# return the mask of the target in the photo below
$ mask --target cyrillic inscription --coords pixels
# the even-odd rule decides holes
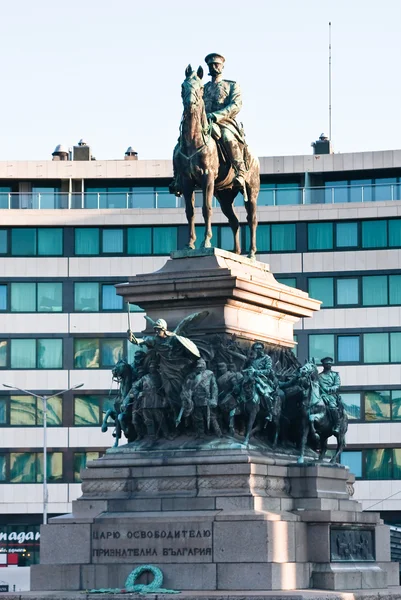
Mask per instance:
[[[133,528],[127,523],[122,523],[114,526],[99,523],[92,526],[92,563],[131,562],[134,557],[137,562],[148,562],[150,558],[160,562],[212,562],[212,522],[203,523],[190,523],[183,527],[168,523],[159,524],[156,528],[154,524],[142,523],[140,527]]]

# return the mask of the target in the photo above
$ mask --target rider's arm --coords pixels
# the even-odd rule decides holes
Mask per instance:
[[[240,86],[235,81],[231,85],[231,89],[229,97],[229,103],[223,108],[217,111],[213,112],[215,122],[219,123],[221,121],[228,118],[234,118],[238,114],[241,109],[242,105],[242,100]]]

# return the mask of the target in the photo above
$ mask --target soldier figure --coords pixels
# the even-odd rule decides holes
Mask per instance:
[[[341,397],[339,394],[339,390],[341,383],[339,373],[331,370],[332,365],[334,361],[332,357],[326,357],[320,360],[324,370],[319,374],[318,378],[321,397],[326,406],[333,425],[333,434],[338,433],[339,431],[339,417],[343,414]]]
[[[230,435],[235,435],[234,424],[234,417],[236,413],[239,402],[240,385],[243,378],[241,374],[236,372],[234,364],[230,364],[230,370],[228,369],[227,364],[223,362],[219,362],[217,366],[219,375],[217,380],[218,392],[219,390],[218,403],[219,407],[225,416],[228,416],[229,422],[229,431]]]
[[[221,431],[217,420],[216,411],[218,400],[218,389],[216,380],[213,372],[207,369],[205,360],[201,358],[196,363],[195,371],[189,375],[183,385],[181,397],[183,406],[187,414],[192,412],[193,420],[196,434],[196,438],[203,438],[205,434],[205,421],[207,430],[211,429],[217,437],[221,437]]]
[[[145,375],[135,382],[132,388],[132,394],[134,398],[134,403],[133,418],[134,424],[137,424],[138,411],[143,419],[148,435],[151,440],[156,440],[160,429],[166,439],[172,439],[168,430],[164,414],[166,406],[166,401],[163,392],[162,385],[162,381],[157,369],[157,364],[153,361],[149,363],[149,373]]]
[[[243,151],[245,142],[242,130],[235,119],[242,106],[241,90],[236,82],[223,79],[222,73],[224,68],[225,58],[217,53],[211,53],[205,57],[212,80],[204,86],[204,101],[208,120],[218,125],[218,127],[213,127],[213,134],[215,138],[220,138],[223,146],[235,171],[234,185],[243,190],[245,182],[244,178],[246,173]]]
[[[260,342],[255,342],[252,346],[245,368],[253,368],[256,372],[255,376],[259,393],[264,399],[265,407],[267,414],[266,419],[271,421],[273,412],[273,398],[278,394],[278,381],[273,369],[272,361],[269,355],[265,354],[264,344]]]

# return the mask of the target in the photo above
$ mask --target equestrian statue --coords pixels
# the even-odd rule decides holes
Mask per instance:
[[[189,64],[185,71],[185,79],[182,85],[183,116],[181,122],[179,139],[173,154],[174,179],[170,186],[170,191],[178,196],[184,195],[186,213],[189,229],[188,249],[194,249],[196,240],[194,206],[195,208],[195,188],[200,188],[203,193],[203,216],[205,224],[204,238],[201,247],[210,249],[212,236],[212,205],[213,195],[217,198],[233,232],[234,242],[233,252],[241,254],[239,221],[234,211],[234,201],[239,192],[243,194],[250,234],[249,258],[255,258],[256,250],[256,234],[257,222],[256,207],[260,186],[260,172],[258,159],[251,154],[245,140],[243,128],[235,119],[242,106],[240,86],[235,82],[223,79],[224,57],[216,53],[210,53],[205,59],[212,79],[204,87],[202,82],[203,72],[202,66],[195,72]]]

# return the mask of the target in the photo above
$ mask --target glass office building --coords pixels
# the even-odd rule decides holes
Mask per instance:
[[[115,294],[114,284],[126,281],[129,276],[158,270],[166,261],[170,251],[185,246],[187,230],[182,200],[167,193],[172,173],[171,161],[53,161],[0,163],[0,383],[48,394],[83,383],[83,388],[51,400],[48,407],[48,448],[49,514],[56,515],[70,511],[71,501],[80,495],[80,469],[114,443],[110,431],[102,435],[100,428],[103,414],[113,403],[112,365],[131,351],[126,342],[127,314],[121,298]],[[401,151],[261,158],[261,189],[258,212],[258,259],[267,262],[280,282],[300,288],[323,302],[321,311],[311,319],[304,318],[295,326],[298,358],[332,356],[342,379],[343,395],[350,422],[346,449],[341,460],[356,474],[355,496],[367,510],[379,510],[386,521],[401,524]],[[38,561],[39,526],[42,518],[43,447],[42,442],[43,410],[39,399],[0,386],[0,563],[25,567]],[[213,244],[231,251],[233,242],[230,228],[215,201],[213,221]],[[249,239],[242,196],[234,203],[241,222],[242,245],[245,249]],[[131,328],[138,333],[144,328],[144,313],[134,305],[131,309]],[[202,237],[201,195],[196,193],[197,246]]]

